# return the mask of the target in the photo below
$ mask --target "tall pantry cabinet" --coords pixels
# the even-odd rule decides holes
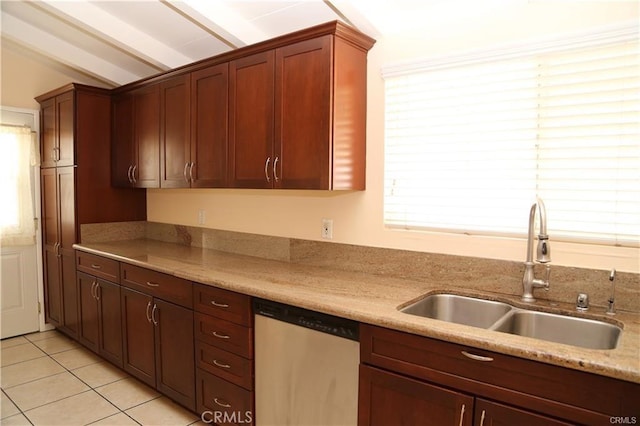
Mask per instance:
[[[109,91],[79,84],[71,84],[42,95],[36,98],[41,108],[40,115],[41,194],[45,308],[45,320],[69,335],[77,338],[81,326],[78,316],[78,292],[75,269],[74,243],[80,242],[80,224],[146,220],[146,192],[131,189],[111,187],[110,163],[111,115],[111,97]]]

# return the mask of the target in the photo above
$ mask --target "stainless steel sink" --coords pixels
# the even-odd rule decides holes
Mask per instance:
[[[541,312],[518,308],[505,303],[452,294],[433,294],[405,307],[400,309],[401,312],[413,315],[507,333],[591,349],[616,349],[622,331],[620,327],[602,321]]]
[[[493,330],[560,343],[592,349],[614,349],[617,345],[622,330],[615,325],[595,320],[567,316],[527,310],[515,310],[490,328]]]
[[[434,294],[418,301],[402,309],[401,312],[419,316],[478,327],[484,328],[488,328],[513,309],[510,305],[504,303],[469,297],[450,294]]]

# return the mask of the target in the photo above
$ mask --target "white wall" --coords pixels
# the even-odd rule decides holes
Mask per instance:
[[[465,2],[466,8],[455,2],[434,2],[435,12],[416,18],[418,11],[385,38],[380,38],[369,54],[368,84],[367,169],[367,190],[363,192],[337,193],[307,191],[261,190],[148,190],[148,220],[153,221],[198,226],[198,210],[206,212],[206,227],[243,232],[316,240],[320,239],[321,218],[332,218],[334,222],[334,242],[523,261],[526,242],[520,239],[486,238],[384,229],[383,222],[383,155],[384,113],[383,82],[380,76],[381,67],[392,63],[451,54],[471,49],[532,39],[546,38],[555,33],[572,33],[639,19],[638,2],[565,2],[555,1]],[[553,256],[555,264],[603,269],[614,267],[626,271],[640,272],[639,250],[553,242]]]

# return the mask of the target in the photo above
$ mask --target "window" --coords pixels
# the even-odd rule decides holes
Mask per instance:
[[[34,135],[28,127],[9,126],[1,125],[0,130],[0,145],[2,152],[0,159],[0,197],[2,204],[0,211],[0,234],[2,238],[2,245],[26,245],[35,243],[35,235],[33,197],[31,177],[31,166],[35,164],[35,154],[33,150],[35,141]]]
[[[584,38],[478,54],[436,62],[385,69],[385,176],[384,219],[387,227],[487,235],[521,236],[526,234],[529,208],[539,195],[547,206],[549,234],[555,239],[636,246],[640,238],[640,68],[637,27]]]

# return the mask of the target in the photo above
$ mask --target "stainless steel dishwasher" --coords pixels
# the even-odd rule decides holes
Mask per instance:
[[[358,322],[269,301],[254,299],[255,327],[255,426],[355,426],[357,421],[359,351]]]

